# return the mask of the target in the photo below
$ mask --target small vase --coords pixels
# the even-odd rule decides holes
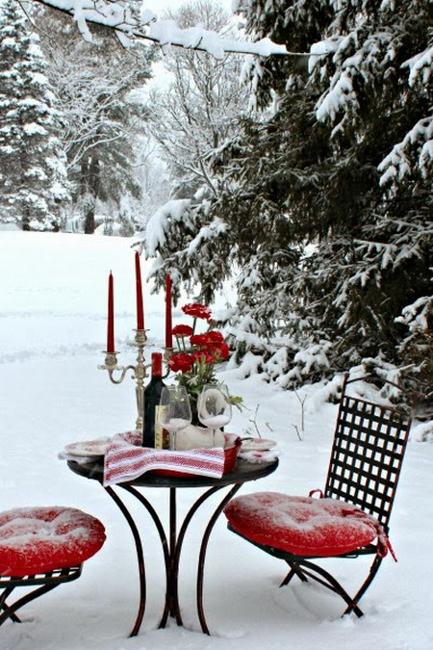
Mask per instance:
[[[193,397],[190,394],[190,400],[192,417],[191,424],[195,426],[201,426],[200,419],[199,421],[198,415],[197,402],[197,398]]]

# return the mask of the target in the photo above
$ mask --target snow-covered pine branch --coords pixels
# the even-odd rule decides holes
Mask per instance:
[[[190,199],[180,199],[169,201],[158,209],[149,220],[146,227],[144,241],[146,245],[146,252],[149,257],[154,257],[157,253],[159,248],[164,246],[167,239],[167,235],[170,223],[176,222],[184,218],[185,213],[191,203]]]
[[[212,31],[198,26],[182,29],[172,20],[158,20],[156,15],[144,7],[138,15],[125,3],[106,0],[31,0],[68,14],[75,20],[84,39],[91,41],[92,36],[88,23],[99,24],[114,29],[123,46],[129,46],[136,40],[145,40],[153,42],[162,46],[171,45],[182,48],[207,52],[217,58],[223,58],[227,52],[236,53],[251,54],[264,57],[279,55],[305,56],[306,53],[288,52],[285,46],[272,42],[268,37],[255,42],[241,41],[231,38],[223,37]]]
[[[379,94],[392,78],[396,87],[399,82],[406,83],[408,96],[418,97],[426,103],[424,117],[414,122],[401,141],[396,143],[391,150],[378,165],[381,185],[394,191],[405,178],[420,174],[425,178],[430,174],[433,167],[433,118],[430,114],[433,107],[427,100],[433,72],[433,47],[432,43],[406,60],[404,56],[407,46],[406,26],[400,23],[398,13],[388,2],[382,2],[377,15],[378,25],[369,24],[360,16],[355,27],[346,34],[338,32],[339,16],[330,30],[333,35],[311,46],[311,53],[320,55],[309,60],[309,70],[315,83],[324,85],[324,91],[316,106],[316,116],[319,121],[332,123],[333,127],[332,136],[349,133],[354,128],[358,130],[358,137],[363,138],[363,129],[365,96]],[[419,16],[418,21],[423,22],[421,10],[428,11],[427,4],[413,0],[405,10]],[[389,114],[398,109],[389,104]],[[424,42],[428,40],[428,31],[426,27]]]
[[[418,121],[408,132],[402,141],[396,144],[388,155],[383,160],[377,168],[382,173],[380,181],[381,185],[396,185],[408,175],[411,173],[414,167],[418,169],[422,176],[427,177],[431,168],[433,167],[433,116],[428,116]],[[414,159],[414,164],[411,163],[411,159]]]

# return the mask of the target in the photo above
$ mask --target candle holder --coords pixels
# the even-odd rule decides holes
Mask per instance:
[[[135,329],[135,340],[134,344],[137,348],[136,365],[119,366],[117,360],[117,352],[104,352],[105,356],[105,364],[98,366],[98,369],[107,370],[110,381],[115,384],[121,384],[125,378],[128,371],[132,370],[132,377],[136,382],[136,389],[137,417],[135,426],[137,431],[142,431],[144,420],[144,382],[146,375],[146,365],[144,361],[144,350],[147,338],[145,329]],[[116,378],[115,373],[120,373]]]

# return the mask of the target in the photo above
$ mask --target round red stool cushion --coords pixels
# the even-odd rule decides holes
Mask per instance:
[[[344,502],[328,498],[315,499],[308,497],[299,497],[270,492],[262,492],[235,498],[228,505],[224,511],[232,529],[253,542],[269,546],[303,557],[322,557],[340,555],[360,548],[370,543],[377,537],[382,538],[384,534],[381,526],[374,518],[353,506]]]
[[[37,573],[43,573],[55,569],[77,566],[97,552],[105,542],[105,530],[103,524],[97,519],[77,509],[61,507],[36,507],[32,508],[18,508],[0,513],[0,575],[20,577]]]

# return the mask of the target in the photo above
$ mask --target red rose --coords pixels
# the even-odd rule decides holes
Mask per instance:
[[[216,330],[211,330],[206,333],[207,338],[210,343],[222,343],[224,340],[223,334],[220,332]]]
[[[198,318],[208,320],[210,320],[212,315],[210,309],[205,305],[198,303],[190,303],[192,304],[187,304],[182,307],[182,311],[186,314],[191,316],[194,318]]]
[[[194,357],[190,354],[184,353],[179,353],[171,356],[169,363],[169,368],[174,372],[182,371],[180,372],[188,372],[192,369],[194,361]]]
[[[187,336],[191,336],[193,331],[191,327],[188,325],[182,324],[180,324],[175,326],[172,330],[172,335],[182,337]]]

